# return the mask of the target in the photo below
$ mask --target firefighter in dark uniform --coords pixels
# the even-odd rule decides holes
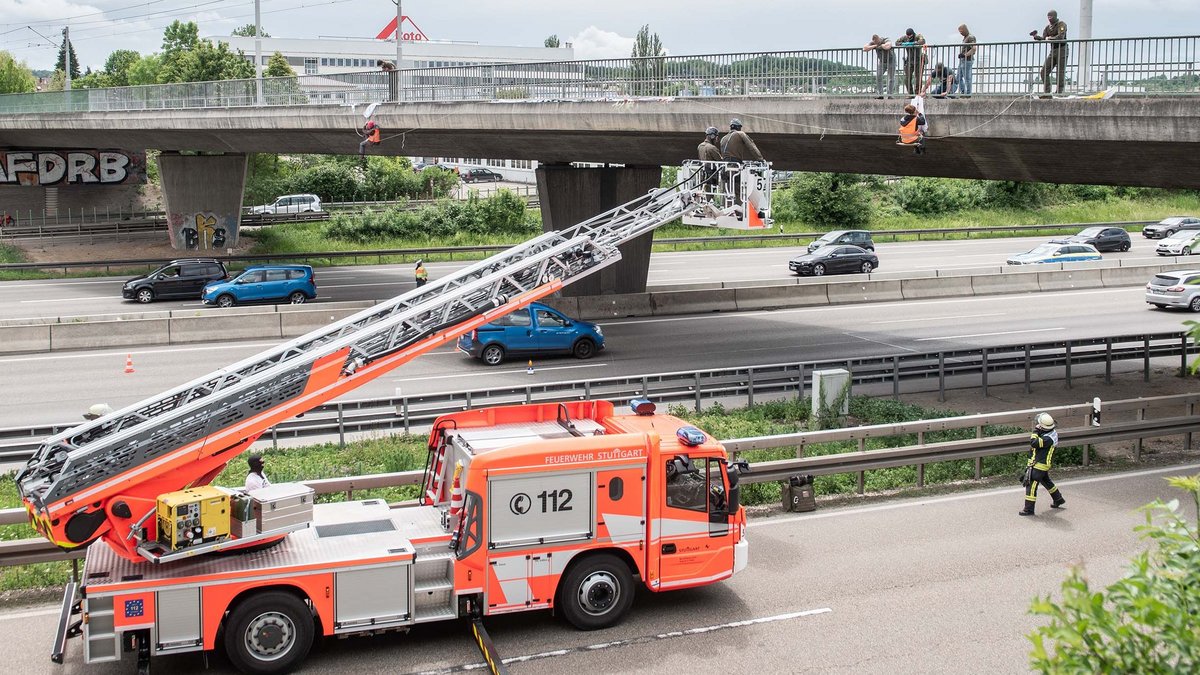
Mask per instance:
[[[1033,432],[1030,439],[1031,453],[1027,466],[1024,482],[1026,486],[1023,509],[1018,515],[1027,516],[1034,516],[1038,484],[1044,486],[1052,498],[1051,508],[1059,508],[1065,504],[1065,500],[1058,488],[1050,478],[1049,473],[1058,438],[1055,420],[1047,413],[1041,413],[1037,416]]]
[[[723,162],[724,158],[717,144],[719,132],[715,126],[709,126],[706,131],[705,139],[698,146],[698,159],[705,162]],[[708,173],[703,182],[714,187],[718,186],[720,175],[720,168],[714,165],[703,168]]]

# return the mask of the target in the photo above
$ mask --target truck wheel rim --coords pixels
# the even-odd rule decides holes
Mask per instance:
[[[579,591],[579,605],[582,610],[593,616],[600,616],[605,614],[613,608],[620,596],[619,584],[608,572],[596,572],[586,578],[580,586]]]
[[[266,612],[255,618],[248,626],[245,633],[245,646],[249,654],[258,660],[265,661],[273,661],[285,656],[294,644],[296,637],[296,628],[290,617],[278,612]]]

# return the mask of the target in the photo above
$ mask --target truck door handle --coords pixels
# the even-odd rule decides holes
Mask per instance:
[[[676,551],[676,544],[672,543],[667,544],[662,544],[662,554],[674,554]]]

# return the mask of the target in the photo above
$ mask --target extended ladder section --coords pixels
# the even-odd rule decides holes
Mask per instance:
[[[272,426],[330,400],[466,332],[547,295],[620,259],[619,246],[697,209],[713,208],[700,184],[707,172],[692,169],[678,186],[656,190],[566,230],[549,232],[431,283],[203,377],[47,439],[18,476],[18,486],[36,528],[55,544],[69,549],[103,536],[119,554],[135,561],[135,533],[161,493],[209,483],[230,460]],[[766,180],[769,195],[769,169],[765,165],[743,165],[744,182]]]

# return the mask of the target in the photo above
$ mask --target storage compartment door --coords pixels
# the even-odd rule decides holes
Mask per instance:
[[[155,652],[160,653],[180,649],[190,649],[202,643],[200,588],[186,588],[158,592],[156,599],[156,631]]]
[[[409,590],[410,566],[406,564],[372,569],[338,572],[335,578],[335,632],[350,632],[377,626],[385,626],[406,623],[410,620],[409,603]]]

